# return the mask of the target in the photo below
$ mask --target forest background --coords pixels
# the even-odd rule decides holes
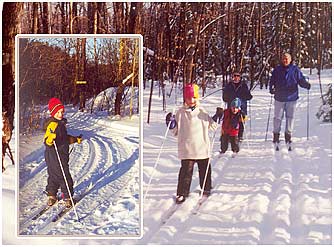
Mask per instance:
[[[2,86],[3,92],[2,111],[6,113],[13,124],[15,103],[15,34],[142,34],[144,41],[144,73],[143,89],[147,87],[147,82],[151,82],[151,94],[153,93],[154,81],[159,81],[159,91],[165,98],[167,93],[163,89],[165,80],[169,80],[175,85],[190,82],[196,82],[202,86],[204,96],[206,87],[220,75],[223,81],[222,86],[228,81],[231,72],[237,70],[243,73],[243,78],[249,80],[251,88],[268,82],[272,68],[279,63],[279,55],[285,51],[291,53],[295,62],[301,67],[308,68],[318,74],[322,98],[321,69],[332,67],[332,2],[272,2],[266,3],[216,2],[180,3],[166,2],[153,3],[147,2],[4,2],[2,13],[2,62]],[[67,103],[77,104],[78,92],[74,84],[76,79],[88,79],[88,75],[98,73],[98,77],[91,78],[87,97],[93,96],[108,87],[117,87],[127,73],[119,74],[119,62],[114,62],[112,66],[96,66],[85,54],[77,52],[78,56],[71,58],[68,53],[63,55],[71,66],[62,67],[61,75],[66,77],[55,81],[56,86],[65,92],[69,89],[71,95],[58,94]],[[45,104],[48,96],[36,93],[24,98],[26,106],[31,106],[37,102]],[[40,92],[43,84],[34,78],[34,73],[30,73],[31,78],[24,78],[24,81],[30,81]],[[60,50],[53,53],[48,52],[42,56],[60,55],[66,51]],[[84,43],[75,44],[79,52]],[[38,71],[39,75],[52,72],[48,71]],[[137,86],[142,82],[137,82]]]

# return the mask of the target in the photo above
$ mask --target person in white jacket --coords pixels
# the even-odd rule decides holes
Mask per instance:
[[[209,136],[209,129],[214,130],[218,127],[216,121],[221,118],[223,110],[222,108],[217,108],[217,112],[212,119],[207,112],[203,108],[199,106],[199,100],[198,85],[194,84],[187,84],[184,88],[184,96],[185,102],[183,106],[177,110],[176,114],[168,113],[166,117],[166,124],[172,131],[174,135],[178,137],[178,158],[181,159],[181,167],[179,171],[177,190],[176,203],[183,203],[188,196],[190,189],[194,165],[196,162],[198,166],[200,185],[202,189],[204,185],[204,194],[209,197],[212,186],[211,181],[211,167],[209,163],[209,158],[211,154],[211,148]],[[208,166],[209,166],[207,178],[204,184],[205,174]]]

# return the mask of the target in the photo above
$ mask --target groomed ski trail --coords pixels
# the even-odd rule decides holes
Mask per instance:
[[[310,138],[306,140],[307,91],[300,88],[295,119],[295,125],[292,141],[293,150],[289,152],[284,143],[285,118],[282,123],[281,142],[281,151],[275,151],[272,144],[272,114],[270,118],[268,141],[264,141],[270,98],[268,90],[255,89],[252,93],[254,97],[251,104],[252,133],[249,133],[249,120],[246,124],[245,140],[238,155],[232,159],[230,150],[219,159],[213,159],[212,166],[213,193],[201,207],[197,215],[193,215],[188,208],[196,204],[197,200],[190,198],[186,201],[189,205],[180,208],[161,226],[160,219],[173,204],[172,196],[176,194],[177,178],[181,162],[177,157],[177,139],[168,135],[149,193],[145,201],[144,214],[144,238],[138,241],[130,240],[119,241],[123,244],[185,244],[189,245],[204,244],[242,244],[328,244],[332,243],[331,164],[331,124],[322,123],[315,116],[320,104],[319,84],[316,75],[309,75],[312,86],[310,93]],[[174,98],[170,99],[171,107],[166,113],[161,111],[159,96],[153,96],[151,117],[152,121],[149,125],[145,123],[144,140],[144,182],[148,182],[156,156],[156,150],[162,142],[165,125],[164,120],[165,115],[174,108]],[[212,115],[221,102],[219,93],[204,100],[200,103]],[[191,191],[198,190],[198,179],[197,168],[195,164],[192,182]],[[214,153],[218,152],[220,143],[218,135],[215,142]],[[323,75],[324,81],[331,79],[331,73]],[[144,91],[146,95],[143,99],[148,100],[148,92]]]
[[[20,163],[27,167],[36,166],[34,170],[20,169],[20,177],[25,178],[21,184],[19,191],[19,219],[20,225],[19,232],[24,235],[81,235],[93,234],[100,235],[110,234],[123,235],[134,235],[139,234],[139,192],[140,175],[139,166],[139,122],[136,127],[131,125],[125,132],[123,127],[117,128],[122,124],[115,122],[110,126],[108,120],[93,121],[83,113],[68,114],[68,132],[75,135],[82,133],[84,139],[82,144],[74,144],[69,163],[74,183],[74,194],[86,193],[77,206],[77,212],[83,224],[73,224],[76,218],[72,210],[55,223],[50,221],[55,212],[55,208],[48,211],[35,221],[28,220],[41,206],[46,204],[46,197],[42,192],[46,185],[47,175],[43,147],[36,151],[40,155],[37,162],[31,159],[34,155],[26,156]],[[32,140],[41,142],[44,133],[40,133]],[[27,146],[30,140],[26,140]]]

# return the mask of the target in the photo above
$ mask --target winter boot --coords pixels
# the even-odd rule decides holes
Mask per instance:
[[[273,133],[273,143],[279,143],[279,135],[281,134],[277,133]]]
[[[63,201],[65,201],[65,204],[66,208],[71,208],[73,206],[72,203],[71,199],[69,198],[67,198]]]
[[[206,197],[210,196],[211,192],[210,191],[206,191],[206,189],[203,193],[203,196],[207,196]]]
[[[52,195],[48,195],[48,199],[47,202],[48,206],[50,206],[54,205],[57,201],[57,200],[56,196]]]
[[[180,204],[184,202],[186,198],[185,196],[181,195],[177,195],[176,200],[176,204]]]
[[[291,134],[287,133],[285,133],[285,141],[287,144],[291,143]]]

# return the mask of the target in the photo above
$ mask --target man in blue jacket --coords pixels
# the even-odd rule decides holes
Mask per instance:
[[[300,70],[297,65],[291,63],[292,59],[290,53],[284,53],[282,57],[281,64],[279,65],[273,70],[271,79],[269,85],[270,93],[275,95],[274,96],[275,101],[274,106],[273,137],[273,142],[278,145],[279,141],[279,137],[281,128],[281,123],[285,112],[286,119],[285,134],[285,142],[290,145],[291,141],[291,136],[293,128],[294,120],[294,114],[296,106],[297,99],[299,98],[298,93],[298,85],[309,90],[311,87],[310,83],[308,83]]]

